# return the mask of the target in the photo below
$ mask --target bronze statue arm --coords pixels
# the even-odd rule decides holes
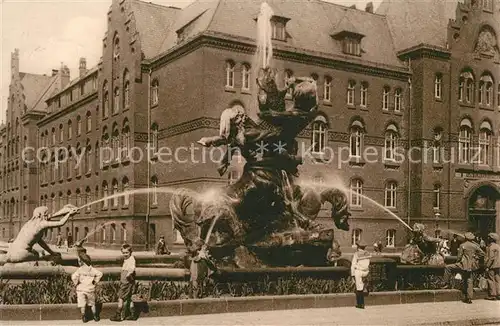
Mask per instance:
[[[61,227],[62,226],[66,224],[70,216],[74,215],[79,211],[77,210],[73,209],[65,215],[60,221],[55,221],[53,222],[47,221],[44,226],[47,228]]]

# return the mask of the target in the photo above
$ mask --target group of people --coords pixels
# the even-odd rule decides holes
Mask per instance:
[[[80,310],[82,315],[82,321],[85,323],[90,321],[92,317],[95,321],[99,321],[100,317],[96,307],[96,296],[95,289],[96,285],[100,280],[103,275],[103,273],[93,267],[91,259],[83,247],[77,247],[79,268],[76,272],[72,274],[71,279],[76,286],[77,302],[77,306]],[[121,253],[123,257],[123,264],[121,269],[120,282],[120,287],[118,293],[118,308],[114,315],[110,319],[111,321],[136,320],[138,316],[133,303],[132,298],[135,287],[135,274],[136,264],[134,256],[132,254],[132,247],[128,244],[123,244],[121,248]],[[91,318],[87,315],[86,310],[87,305],[91,310],[92,314]]]
[[[464,295],[463,302],[468,303],[472,303],[473,295],[473,274],[478,272],[484,269],[487,282],[488,292],[487,300],[500,300],[500,246],[498,245],[499,235],[495,233],[488,233],[487,241],[483,244],[486,246],[485,251],[481,247],[481,243],[473,233],[467,232],[464,236],[466,241],[459,245],[457,252],[457,263],[446,265],[445,270],[444,279],[446,284],[443,288],[449,288],[453,274],[460,274],[463,284],[463,293]]]

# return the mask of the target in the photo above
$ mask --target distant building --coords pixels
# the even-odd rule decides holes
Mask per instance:
[[[367,195],[409,223],[423,222],[432,233],[439,228],[465,229],[472,228],[485,233],[500,229],[500,55],[499,51],[500,5],[497,1],[452,1],[430,0],[424,5],[417,0],[383,1],[375,14],[370,4],[364,11],[315,0],[306,2],[268,1],[275,14],[272,20],[274,59],[280,82],[289,76],[310,76],[317,79],[321,114],[300,136],[299,142],[311,148],[313,160],[306,160],[300,170],[303,180],[327,184],[334,180],[351,189],[350,202],[352,215],[350,232],[336,230],[335,235],[343,247],[349,247],[361,238],[370,243],[380,240],[389,248],[404,246],[407,238],[405,227],[383,210],[359,195]],[[80,59],[79,77],[70,81],[69,70],[64,66],[49,77],[19,72],[19,55],[16,49],[12,56],[12,77],[6,123],[1,130],[1,237],[4,241],[15,235],[37,205],[47,205],[52,212],[70,202],[78,206],[121,191],[149,187],[186,187],[199,190],[234,182],[241,172],[241,165],[235,164],[224,178],[219,178],[215,162],[195,163],[182,151],[176,152],[187,162],[162,164],[154,156],[151,163],[144,159],[137,163],[120,149],[140,148],[145,152],[148,142],[153,149],[189,147],[202,137],[217,134],[219,114],[228,106],[241,105],[253,117],[257,110],[254,54],[257,16],[261,1],[198,1],[181,10],[135,0],[114,0],[108,13],[108,29],[104,37],[102,59],[96,67],[87,70],[85,59]],[[143,250],[148,237],[150,247],[163,234],[169,243],[183,241],[173,229],[168,205],[169,194],[154,192],[149,195],[132,195],[94,204],[84,209],[61,230],[63,236],[71,232],[76,240],[97,229],[87,241],[101,247],[116,247],[126,241]],[[20,154],[26,146],[52,149],[39,155],[44,159],[24,163]],[[427,162],[398,162],[399,147],[411,150],[415,159],[422,157],[418,150],[427,152]],[[74,150],[72,157],[83,155],[79,167],[73,159],[62,165],[56,162],[66,154],[63,148]],[[371,163],[363,154],[371,146],[379,151],[377,163]],[[320,219],[326,226],[333,226],[326,208]],[[324,160],[330,148],[335,151],[334,161]],[[46,235],[48,241],[55,241],[57,231]],[[102,157],[98,156],[100,148],[112,148]],[[449,153],[455,153],[455,160],[449,164]]]

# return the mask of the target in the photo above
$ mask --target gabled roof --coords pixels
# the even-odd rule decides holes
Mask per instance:
[[[139,34],[141,41],[142,50],[146,58],[150,58],[156,56],[160,50],[162,42],[171,30],[171,27],[179,16],[181,12],[181,9],[173,7],[168,7],[136,0],[131,0],[130,3],[134,16],[137,30]]]
[[[364,36],[364,34],[360,32],[359,31],[350,21],[346,10],[346,14],[335,27],[332,32],[331,35],[339,35],[347,32],[348,33],[356,34],[360,36]]]
[[[206,31],[220,2],[217,0],[198,0],[183,8],[177,15],[177,19],[169,31],[166,31],[165,36],[160,40],[162,40],[160,48],[157,54],[164,53],[178,44],[177,35],[177,31],[178,31],[184,28],[189,24],[189,28],[185,32],[187,38],[194,36]],[[232,28],[228,25],[228,29]]]
[[[361,59],[371,62],[396,66],[403,66],[397,57],[388,25],[385,17],[375,14],[327,2],[316,0],[303,1],[277,0],[269,0],[268,3],[274,11],[290,19],[286,27],[289,38],[286,43],[287,46],[318,52],[333,54],[342,54],[342,46],[331,38],[332,30],[343,20],[359,33],[365,35],[361,43],[364,53]],[[253,18],[260,11],[261,0],[247,0],[243,1],[225,0],[219,0],[219,4],[211,22],[207,29],[209,31],[227,34],[248,39],[256,39],[256,23]]]
[[[377,14],[386,16],[396,49],[400,51],[422,43],[425,44],[446,48],[447,38],[447,27],[450,19],[455,19],[456,8],[459,0],[384,0],[377,9]]]
[[[48,76],[21,72],[19,75],[20,76],[21,84],[23,89],[24,101],[28,111],[36,110],[39,111],[43,111],[46,106],[45,101],[50,95],[51,91],[53,87],[56,83],[58,76]]]

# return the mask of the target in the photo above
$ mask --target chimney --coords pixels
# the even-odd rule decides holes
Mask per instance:
[[[68,67],[62,63],[61,64],[60,74],[61,82],[61,89],[65,88],[69,83],[70,81],[70,71]]]
[[[52,77],[57,75],[58,74],[58,70],[56,69],[52,69],[52,74],[51,75]]]
[[[86,58],[82,57],[79,61],[79,75],[80,77],[84,76],[87,72],[86,63]]]
[[[374,2],[368,2],[366,5],[365,10],[366,12],[373,13],[374,8],[373,3]]]
[[[19,73],[19,49],[16,48],[12,54],[11,52],[11,74],[17,76]]]

